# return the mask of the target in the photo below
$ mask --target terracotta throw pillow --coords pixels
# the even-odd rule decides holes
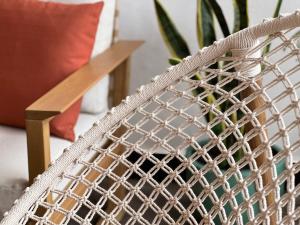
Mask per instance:
[[[88,62],[93,48],[100,15],[103,6],[103,2],[88,4],[65,4],[48,2],[44,2],[33,0],[0,0],[0,123],[6,125],[21,127],[25,127],[25,109],[32,103],[73,72]],[[64,113],[52,120],[50,125],[51,133],[57,136],[73,141],[74,139],[74,127],[80,111],[80,101],[78,101]]]

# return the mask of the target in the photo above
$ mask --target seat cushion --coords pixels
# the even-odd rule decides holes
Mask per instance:
[[[0,178],[0,184],[12,185],[20,180],[27,181],[28,177],[27,164],[27,154],[26,137],[26,133],[24,129],[15,128],[6,126],[0,126],[0,150],[1,154],[0,161]],[[91,127],[93,123],[104,115],[104,113],[96,115],[81,113],[79,117],[78,121],[75,127],[75,133],[77,136],[84,133],[86,131]],[[64,148],[68,147],[72,142],[59,138],[53,136],[50,138],[51,152],[51,160],[57,159],[62,153]],[[10,171],[10,173],[2,172],[4,171]]]
[[[23,190],[27,186],[28,174],[27,154],[26,139],[26,132],[22,129],[5,126],[0,126],[0,150],[1,154],[0,161],[0,216],[6,210],[10,207],[14,200],[20,196]],[[81,113],[75,128],[76,135],[82,134],[88,130],[96,120],[100,119],[104,114],[93,115]],[[64,148],[68,147],[72,143],[66,140],[55,137],[51,137],[50,141],[51,145],[51,160],[57,159],[62,153]]]
[[[75,5],[54,3],[31,0],[2,0],[0,6],[0,43],[1,48],[0,55],[0,123],[6,125],[20,127],[24,127],[25,122],[24,117],[24,109],[76,70],[88,62],[91,56],[98,26],[99,16],[103,6],[102,2],[90,4]],[[80,101],[72,106],[64,113],[52,120],[50,125],[51,133],[69,140],[74,140],[74,134],[73,130],[80,111]]]
[[[115,18],[116,0],[42,0],[44,1],[65,3],[72,4],[78,4],[93,3],[103,1],[104,3],[103,9],[101,13],[97,32],[95,42],[92,53],[92,58],[105,50],[110,47],[113,40],[113,34],[114,30]],[[97,114],[107,110],[108,106],[109,79],[109,76],[107,75],[85,94],[82,101],[81,110],[83,112]]]
[[[114,23],[116,3],[116,0],[104,0],[104,6],[101,14],[98,31],[96,37],[94,48],[92,54],[94,56],[102,52],[110,47],[112,43],[113,39]],[[109,81],[109,76],[107,75],[100,81],[84,95],[82,100],[81,111],[88,113],[98,114],[107,110],[108,106]],[[65,1],[71,1],[67,0]]]

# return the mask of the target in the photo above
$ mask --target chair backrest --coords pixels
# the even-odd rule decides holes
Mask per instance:
[[[274,19],[244,30],[201,50],[178,65],[170,68],[165,73],[153,78],[153,82],[139,88],[137,93],[127,98],[98,122],[63,154],[48,171],[42,174],[5,216],[1,224],[92,224],[98,222],[102,224],[293,224],[299,221],[300,209],[297,205],[300,187],[295,180],[300,168],[299,158],[300,154],[300,110],[298,96],[300,85],[300,51],[296,44],[300,36],[296,34],[300,21],[300,11]],[[262,51],[271,43],[270,52]]]

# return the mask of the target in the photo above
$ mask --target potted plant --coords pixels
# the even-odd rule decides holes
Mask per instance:
[[[198,44],[200,49],[213,43],[216,39],[215,18],[216,18],[224,37],[230,36],[229,28],[221,7],[216,0],[197,0],[197,9],[196,22]],[[154,0],[155,8],[160,31],[164,41],[171,55],[169,62],[172,66],[180,63],[182,59],[190,55],[190,51],[188,45],[172,21],[166,10],[158,0]],[[233,0],[234,14],[234,24],[233,33],[248,27],[249,24],[247,0]],[[212,128],[213,133],[217,136],[223,132],[226,128],[225,124],[221,122]],[[236,141],[235,135],[230,135],[222,142],[228,150]],[[230,120],[235,123],[244,116],[242,112],[238,111],[230,115]],[[211,105],[216,101],[217,97],[214,93],[208,93],[205,102]],[[186,149],[186,157],[191,157],[197,152],[197,147],[191,146]],[[224,112],[233,105],[229,101],[223,103],[218,106],[220,111]],[[244,153],[242,149],[238,149],[233,155],[235,161],[237,162],[242,158]],[[205,160],[197,159],[194,163],[195,167],[200,170],[205,164]],[[208,182],[213,182],[216,177],[213,172],[209,172],[204,175]],[[284,160],[276,165],[278,175],[285,169],[285,162]],[[275,9],[273,16],[277,17],[281,8],[282,0],[278,0]],[[211,158],[217,157],[220,153],[217,147],[209,150]],[[229,167],[228,161],[224,160],[218,167],[225,172]],[[241,171],[243,178],[250,176],[250,168],[246,166]],[[233,80],[227,84],[225,88],[229,90],[237,85],[238,80]],[[198,140],[198,146],[205,148],[209,141],[207,138],[203,140]],[[206,122],[212,121],[215,116],[210,112],[205,115]],[[202,88],[198,88],[192,92],[196,96],[207,91]],[[235,196],[238,205],[243,202],[243,197],[241,193]],[[202,190],[201,186],[194,186],[193,190],[195,194],[199,195]],[[212,203],[208,198],[203,204],[208,209],[212,208]],[[231,177],[228,181],[231,187],[235,186],[238,181]],[[282,147],[276,146],[272,146],[273,155],[278,153]],[[224,190],[220,188],[215,191],[219,198],[224,194]],[[212,85],[216,84],[223,77],[219,77],[209,81]],[[224,208],[228,216],[232,208],[228,203]],[[249,185],[248,190],[250,194],[255,192],[255,185]],[[259,208],[258,203],[253,205],[254,213],[259,213]],[[216,63],[210,66],[214,69],[223,67],[220,63]],[[202,75],[198,73],[191,78],[196,80],[200,80]],[[215,217],[215,224],[221,224],[219,216]],[[245,224],[248,220],[247,214],[243,215],[243,221]],[[270,45],[265,47],[264,52],[267,53],[270,49]],[[239,130],[243,134],[246,132],[243,126]],[[281,193],[284,193],[285,186],[281,185]],[[200,215],[194,215],[201,220]],[[191,174],[187,173],[187,180]],[[241,96],[236,97],[241,98]]]

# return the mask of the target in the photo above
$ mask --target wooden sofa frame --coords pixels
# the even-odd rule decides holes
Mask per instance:
[[[32,104],[26,109],[26,125],[27,139],[28,157],[29,183],[32,183],[34,178],[47,169],[50,162],[50,137],[49,122],[56,116],[64,112],[74,103],[79,99],[95,84],[107,74],[111,74],[113,82],[111,95],[112,101],[112,105],[118,105],[127,95],[129,79],[129,73],[130,55],[144,42],[140,41],[119,41],[114,44],[106,51],[92,59],[84,66],[72,74]]]

